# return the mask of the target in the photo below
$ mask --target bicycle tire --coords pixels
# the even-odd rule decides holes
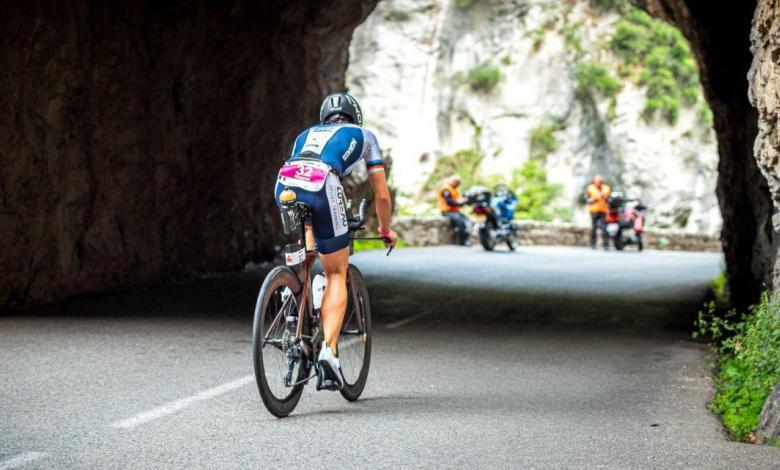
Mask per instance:
[[[342,374],[346,366],[353,372],[345,374],[345,385],[340,391],[341,395],[348,401],[355,401],[360,397],[365,387],[370,366],[372,339],[372,333],[371,310],[369,296],[363,277],[358,268],[350,264],[348,270],[347,282],[348,290],[348,301],[339,341],[339,355],[342,367]],[[354,373],[354,365],[349,362],[354,361],[360,355],[351,353],[346,332],[351,332],[353,324],[357,324],[349,314],[361,312],[364,328],[362,345],[363,349],[362,359],[358,373]],[[351,384],[348,376],[355,377]],[[355,337],[351,333],[349,337]]]
[[[268,380],[265,360],[263,356],[263,349],[275,347],[269,344],[263,344],[262,337],[271,325],[266,323],[273,320],[270,315],[266,315],[277,291],[281,288],[289,288],[293,296],[300,292],[301,286],[297,277],[291,269],[285,266],[278,266],[267,275],[260,290],[256,304],[253,326],[253,340],[252,338],[254,371],[259,393],[264,404],[270,413],[277,417],[286,417],[295,409],[303,390],[303,383],[289,388],[290,393],[283,397],[276,397]],[[309,368],[306,358],[302,355],[298,367],[298,373],[294,378],[296,382],[305,378]],[[293,306],[297,311],[297,301]]]

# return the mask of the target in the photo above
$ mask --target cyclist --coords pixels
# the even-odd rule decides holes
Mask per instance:
[[[392,205],[379,146],[375,135],[362,127],[362,111],[356,99],[347,93],[332,93],[325,98],[320,109],[320,123],[302,132],[295,140],[291,154],[278,176],[275,192],[277,202],[280,206],[279,195],[285,188],[294,187],[298,200],[311,206],[312,220],[306,226],[308,249],[316,242],[327,283],[320,311],[324,339],[317,363],[326,375],[326,388],[340,389],[345,385],[338,357],[338,339],[346,309],[347,295],[346,277],[348,268],[349,242],[346,207],[340,178],[347,175],[362,161],[367,165],[370,183],[375,197],[375,208],[379,224],[379,233],[388,247],[395,246],[398,235],[390,228]]]

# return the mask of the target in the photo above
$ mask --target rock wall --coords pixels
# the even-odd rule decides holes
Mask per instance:
[[[748,77],[750,82],[750,100],[758,112],[758,133],[754,146],[756,160],[769,185],[769,190],[774,207],[772,218],[772,229],[768,235],[777,235],[780,231],[780,165],[780,78],[780,0],[761,0],[755,13],[751,35],[751,50],[754,56],[752,66]],[[759,441],[780,441],[780,382],[764,404],[756,435]],[[775,254],[774,258],[767,259],[767,269],[771,268],[771,278],[772,286],[776,291],[780,286],[780,258]]]
[[[247,260],[270,257],[280,232],[271,194],[275,170],[296,132],[316,119],[319,102],[325,93],[342,87],[352,29],[370,12],[376,2],[343,0],[325,3],[292,0],[215,2],[207,0],[156,2],[149,1],[49,0],[3,2],[0,32],[0,154],[0,308],[61,299],[71,295],[157,280],[164,276],[204,270],[238,268]]]
[[[759,167],[768,183],[770,196],[774,205],[771,222],[772,229],[767,236],[771,241],[771,235],[780,233],[780,176],[780,111],[780,0],[761,0],[755,13],[750,39],[753,61],[748,76],[750,86],[749,91],[750,101],[758,112],[758,133],[754,145],[755,157]],[[775,256],[764,269],[772,269],[771,274],[772,286],[777,290],[780,285],[780,257]]]
[[[516,221],[518,228],[518,245],[590,246],[590,228],[571,224],[528,221]],[[448,219],[439,216],[419,217],[396,217],[393,226],[409,246],[434,246],[454,243],[454,233]],[[722,250],[719,238],[702,234],[693,234],[678,230],[648,229],[644,236],[645,247],[651,249],[683,251],[703,251],[718,252]],[[476,244],[480,243],[476,235],[472,233],[472,241]]]

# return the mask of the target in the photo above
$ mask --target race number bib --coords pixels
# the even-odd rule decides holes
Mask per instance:
[[[278,182],[283,185],[289,187],[297,187],[308,191],[317,192],[324,186],[327,176],[331,169],[328,165],[317,161],[295,161],[286,163],[279,172]]]

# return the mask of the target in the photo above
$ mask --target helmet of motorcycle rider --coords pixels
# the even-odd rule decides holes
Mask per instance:
[[[325,124],[334,121],[339,117],[345,117],[358,126],[362,126],[363,121],[361,108],[356,99],[347,93],[342,92],[329,94],[323,101],[320,110],[320,123]]]
[[[510,192],[507,186],[503,184],[502,184],[495,186],[495,194],[497,198],[507,200],[510,198]]]

